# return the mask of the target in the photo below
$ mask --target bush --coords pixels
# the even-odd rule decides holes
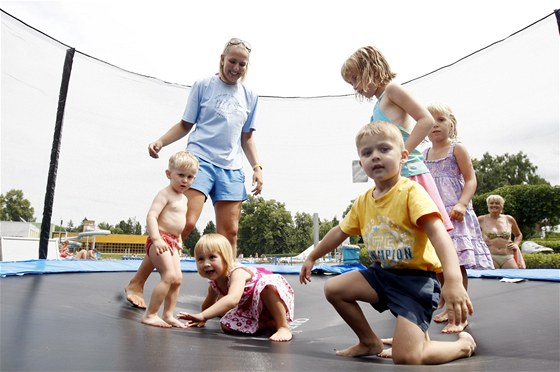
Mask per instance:
[[[533,253],[531,254],[524,254],[523,256],[526,263],[527,269],[560,269],[560,253]]]
[[[360,248],[360,254],[359,252],[360,259],[360,263],[367,267],[369,267],[373,262],[373,261],[368,253],[367,249],[366,249],[364,244],[358,244],[358,245]]]
[[[554,253],[540,253],[522,254],[526,263],[527,269],[560,269],[560,240],[555,240],[533,239],[532,241],[540,245],[554,249]],[[358,245],[360,246],[360,263],[368,267],[373,263],[373,262],[367,251],[363,243]]]

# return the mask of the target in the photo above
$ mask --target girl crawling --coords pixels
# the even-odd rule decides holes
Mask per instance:
[[[194,254],[196,261],[198,273],[203,277],[209,279],[208,293],[201,307],[202,312],[195,314],[181,312],[176,316],[180,319],[186,319],[188,326],[202,327],[208,319],[221,316],[220,322],[222,330],[227,333],[248,334],[254,334],[266,331],[275,332],[268,338],[275,342],[290,341],[292,337],[288,322],[293,320],[294,306],[294,291],[284,277],[278,274],[274,274],[264,268],[247,266],[234,263],[231,244],[226,238],[218,234],[207,234],[202,236],[196,244]]]

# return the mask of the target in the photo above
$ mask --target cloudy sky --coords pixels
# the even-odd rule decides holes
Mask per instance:
[[[366,45],[375,45],[383,51],[402,83],[440,68],[508,36],[553,12],[559,2],[546,0],[520,2],[475,0],[461,3],[450,1],[360,1],[350,0],[342,2],[287,0],[275,3],[264,1],[75,1],[69,1],[0,1],[1,9],[40,31],[80,52],[125,70],[183,86],[190,86],[195,80],[215,73],[223,44],[229,37],[241,37],[252,44],[250,73],[245,83],[263,96],[271,96],[263,105],[261,119],[282,116],[273,110],[280,105],[294,114],[307,112],[309,122],[332,107],[305,98],[352,94],[351,88],[340,77],[340,65],[356,48]],[[300,123],[292,130],[288,122],[293,118],[287,115],[280,124],[262,123],[257,138],[261,158],[266,165],[264,197],[284,202],[290,212],[319,212],[321,218],[339,217],[351,199],[367,186],[349,182],[350,162],[345,158],[342,166],[325,159],[321,152],[332,153],[348,147],[353,152],[352,134],[369,118],[372,103],[359,103],[351,97],[338,108],[333,106],[333,116],[340,115],[343,119],[352,116],[338,111],[349,108],[361,119],[350,128],[346,141],[327,148],[339,133],[328,129],[321,133],[304,133]],[[459,110],[460,132],[473,157],[480,157],[486,150],[492,154],[524,151],[539,168],[538,173],[554,184],[559,184],[558,154],[558,71],[553,69],[548,83],[552,88],[552,104],[544,98],[539,100],[548,110],[552,105],[555,111],[543,126],[547,132],[531,133],[546,140],[546,153],[540,154],[538,142],[525,146],[521,145],[527,138],[527,128],[508,127],[507,115],[498,134],[474,125],[486,113],[477,108],[473,99],[464,108],[454,104],[454,93],[464,92],[476,97],[476,88],[468,85],[478,73],[471,69],[464,86],[455,86],[444,99]],[[163,180],[156,175],[151,185],[127,187],[145,189],[143,194],[132,193],[137,203],[124,204],[118,209],[107,207],[115,203],[116,195],[95,196],[81,208],[67,206],[61,199],[71,200],[73,195],[58,192],[52,219],[78,222],[85,216],[112,224],[132,216],[143,222],[148,205]],[[41,220],[46,175],[43,169],[38,176],[42,180],[28,185],[24,181],[30,174],[14,175],[22,167],[7,168],[6,164],[16,164],[5,142],[16,122],[5,107],[11,88],[2,70],[2,194],[12,188],[22,188],[35,209],[37,220]],[[137,140],[143,158],[146,145],[179,119],[186,95],[180,94],[168,117]],[[409,88],[425,103],[432,101],[434,96],[425,85],[412,83]],[[513,76],[507,76],[507,86],[501,84],[500,89],[523,92],[525,85]],[[141,158],[148,166],[145,172],[162,172],[164,164]],[[95,195],[88,187],[99,189],[103,187],[92,180],[81,184],[83,195]],[[213,217],[209,205],[201,218],[200,229]],[[283,126],[293,133],[277,134],[274,128]],[[108,169],[112,166],[100,157],[100,169]],[[275,97],[305,97],[301,99],[275,101]],[[48,148],[52,135],[52,128],[44,135]],[[344,191],[326,186],[342,182]],[[85,174],[71,174],[72,181],[79,181]],[[478,140],[482,138],[498,136],[493,143]],[[61,169],[58,177],[70,176],[69,171]],[[70,130],[65,133],[65,141],[73,141]],[[461,117],[469,124],[468,129],[461,126]],[[301,154],[314,154],[315,158],[303,158]],[[525,55],[521,52],[513,58],[525,59]],[[320,143],[310,142],[307,138],[316,138]],[[288,154],[298,154],[294,161]],[[128,164],[115,164],[121,169]]]

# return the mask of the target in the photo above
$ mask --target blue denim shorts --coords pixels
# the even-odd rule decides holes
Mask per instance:
[[[218,167],[198,157],[199,163],[199,167],[198,174],[190,188],[203,192],[207,199],[209,196],[214,204],[219,201],[244,201],[248,198],[245,186],[245,176],[242,169],[236,170],[229,170]]]
[[[402,316],[419,326],[423,332],[427,331],[432,318],[433,313],[437,308],[439,301],[441,289],[435,273],[421,270],[401,269],[384,269],[377,265],[373,265],[368,268],[359,271],[377,293],[379,298],[377,303],[371,304],[377,311],[382,312],[389,309],[394,316]]]

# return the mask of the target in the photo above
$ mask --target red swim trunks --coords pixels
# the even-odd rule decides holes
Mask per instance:
[[[179,243],[178,237],[169,233],[160,230],[159,232],[162,238],[167,244],[171,249],[170,248],[170,252],[173,256],[173,248],[177,249],[180,255],[181,251],[182,253],[182,248],[180,244]],[[149,236],[146,242],[146,254],[150,255],[149,254],[149,249],[150,247],[153,243],[152,239]]]

